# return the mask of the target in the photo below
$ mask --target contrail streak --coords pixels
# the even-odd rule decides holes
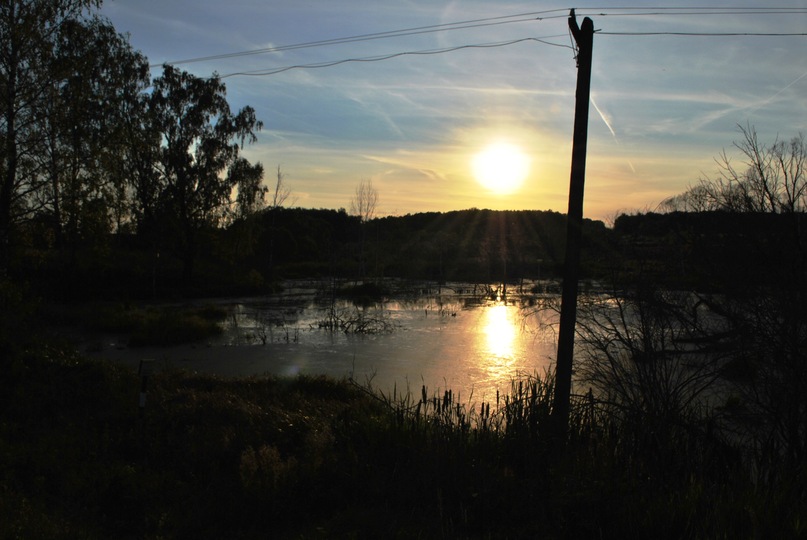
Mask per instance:
[[[606,116],[600,109],[593,98],[594,97],[590,97],[591,103],[609,130],[613,137],[615,141],[619,146],[620,142],[611,124],[608,120]],[[628,160],[627,163],[633,173],[635,174],[636,170],[630,160]]]
[[[800,76],[782,88],[777,92],[749,111],[749,115],[754,113],[761,108],[769,103],[786,90],[800,81],[807,76],[807,71]]]
[[[600,116],[603,121],[608,128],[614,138],[618,142],[616,134],[614,130],[606,117],[597,105],[593,97],[590,97],[591,102],[597,112]]]

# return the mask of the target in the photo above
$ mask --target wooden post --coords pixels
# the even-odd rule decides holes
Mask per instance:
[[[592,20],[587,17],[582,21],[582,27],[578,27],[573,8],[569,17],[569,26],[578,47],[577,64],[578,68],[569,199],[567,218],[566,249],[563,276],[560,323],[558,342],[555,389],[552,415],[556,435],[561,440],[565,440],[568,429],[576,318],[580,260],[581,231],[582,227],[588,119],[589,111],[591,67],[594,29]]]

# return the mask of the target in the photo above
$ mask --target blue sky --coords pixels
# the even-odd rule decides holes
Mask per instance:
[[[358,182],[370,179],[379,194],[378,212],[385,215],[478,208],[567,211],[576,70],[567,23],[569,7],[577,7],[578,21],[591,16],[595,28],[585,207],[585,216],[608,221],[619,211],[648,210],[706,176],[717,175],[714,158],[740,137],[737,125],[753,125],[763,142],[807,132],[807,36],[682,36],[657,33],[807,33],[807,0],[781,0],[769,6],[801,10],[794,13],[740,13],[742,6],[759,9],[759,2],[713,0],[697,7],[730,8],[719,13],[699,9],[669,10],[678,4],[631,4],[603,1],[571,5],[524,2],[412,0],[294,0],[267,2],[263,0],[106,0],[101,11],[154,64],[438,25],[441,30],[175,64],[199,76],[223,75],[232,108],[252,105],[265,125],[257,143],[245,149],[247,158],[264,163],[267,183],[272,184],[277,166],[284,172],[295,206],[314,208],[348,208]],[[473,178],[472,158],[491,144],[503,141],[521,148],[531,162],[529,172],[520,189],[508,195],[489,191]],[[266,76],[227,75],[414,52],[382,61],[344,63],[329,67],[294,69]],[[651,32],[657,35],[612,35],[607,33]]]

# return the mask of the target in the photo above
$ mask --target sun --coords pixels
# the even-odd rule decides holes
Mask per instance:
[[[477,181],[486,189],[497,194],[505,195],[515,192],[522,184],[529,172],[530,159],[518,146],[503,142],[497,142],[488,146],[475,156],[472,163],[473,173]]]

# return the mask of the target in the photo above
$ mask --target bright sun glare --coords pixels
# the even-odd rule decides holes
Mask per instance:
[[[472,165],[475,178],[483,187],[492,192],[503,195],[513,193],[519,188],[529,172],[530,159],[520,148],[512,144],[500,142],[488,146],[474,157]]]
[[[510,318],[507,305],[497,305],[487,308],[485,313],[486,317],[483,329],[487,348],[489,353],[501,359],[510,359],[514,351],[514,343],[516,335],[516,330]]]

